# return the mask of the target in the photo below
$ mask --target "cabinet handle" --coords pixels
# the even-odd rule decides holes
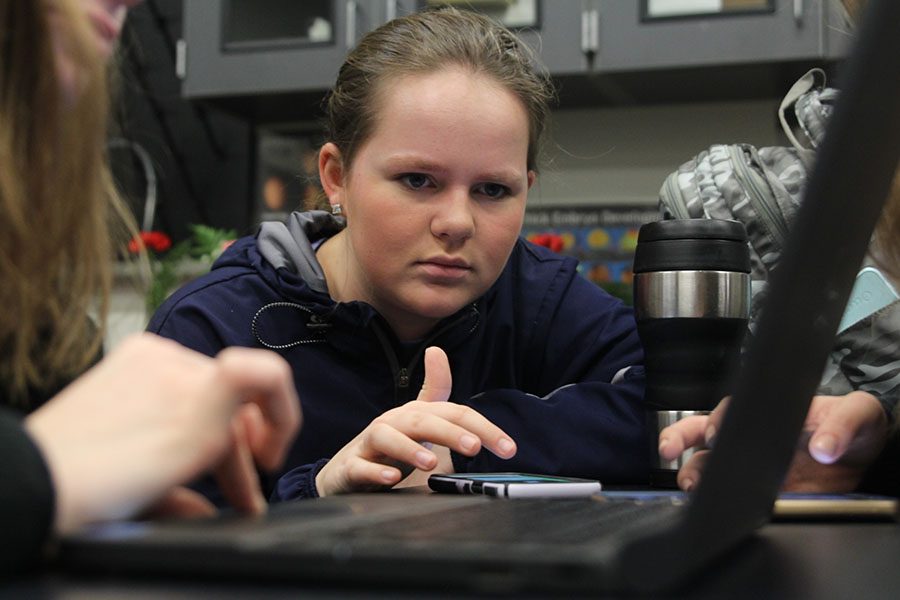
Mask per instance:
[[[798,26],[802,25],[804,9],[803,0],[793,0],[793,14],[795,22]]]
[[[386,0],[385,22],[390,21],[396,18],[399,12],[398,7],[398,0]]]
[[[346,37],[345,41],[347,49],[354,48],[356,40],[357,20],[358,4],[356,0],[347,0],[346,5]]]
[[[186,64],[187,42],[182,38],[176,41],[176,52],[175,69],[176,75],[180,80],[184,80],[186,76],[187,62]]]
[[[583,9],[581,15],[581,45],[583,53],[588,54],[592,54],[597,52],[599,48],[599,11],[594,5]]]

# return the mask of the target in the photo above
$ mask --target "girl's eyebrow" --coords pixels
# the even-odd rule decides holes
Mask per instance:
[[[385,163],[388,168],[394,170],[422,171],[432,173],[443,173],[448,172],[446,168],[434,162],[419,156],[400,155],[396,155],[387,158]],[[499,169],[501,170],[485,171],[479,175],[478,179],[486,181],[494,181],[506,183],[511,183],[518,182],[526,176],[517,169]]]
[[[447,170],[436,163],[418,156],[408,155],[396,155],[387,158],[385,162],[386,166],[391,169],[414,170],[418,170],[430,172],[444,172]]]

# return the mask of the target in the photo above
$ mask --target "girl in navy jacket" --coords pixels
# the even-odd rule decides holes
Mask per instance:
[[[312,497],[422,482],[426,473],[514,470],[597,478],[605,482],[640,482],[646,479],[649,454],[644,430],[642,354],[631,309],[576,274],[576,261],[519,239],[527,195],[535,179],[538,147],[552,94],[547,78],[535,71],[531,56],[513,34],[481,15],[452,9],[419,13],[394,20],[367,35],[349,55],[328,100],[328,140],[319,151],[319,176],[333,211],[293,213],[286,223],[264,223],[256,236],[237,241],[216,263],[210,273],[175,293],[153,317],[149,329],[210,355],[232,345],[275,349],[291,364],[306,422],[273,489],[273,500]],[[425,377],[425,350],[433,345],[444,351],[429,351],[427,388],[420,393]]]

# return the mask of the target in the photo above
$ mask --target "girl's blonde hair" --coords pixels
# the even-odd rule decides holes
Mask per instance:
[[[82,372],[101,351],[109,298],[114,245],[110,222],[134,223],[114,189],[105,150],[109,106],[105,61],[100,57],[88,21],[72,0],[0,0],[0,349],[0,392],[7,402],[27,408],[29,389],[46,389]],[[71,62],[74,89],[64,92],[53,43]],[[58,36],[51,37],[50,14],[59,21]],[[96,306],[99,322],[94,324],[87,314]],[[118,228],[117,236],[136,229],[131,225]]]

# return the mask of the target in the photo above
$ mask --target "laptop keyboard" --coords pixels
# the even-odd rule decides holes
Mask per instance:
[[[590,500],[542,499],[496,500],[474,506],[447,508],[438,511],[395,518],[352,528],[343,533],[351,540],[422,540],[491,541],[498,542],[511,541],[526,542],[530,541],[575,543],[595,540],[602,536],[617,532],[650,516],[662,517],[661,513],[679,510],[671,501],[652,501],[648,502],[616,501],[599,502]]]

